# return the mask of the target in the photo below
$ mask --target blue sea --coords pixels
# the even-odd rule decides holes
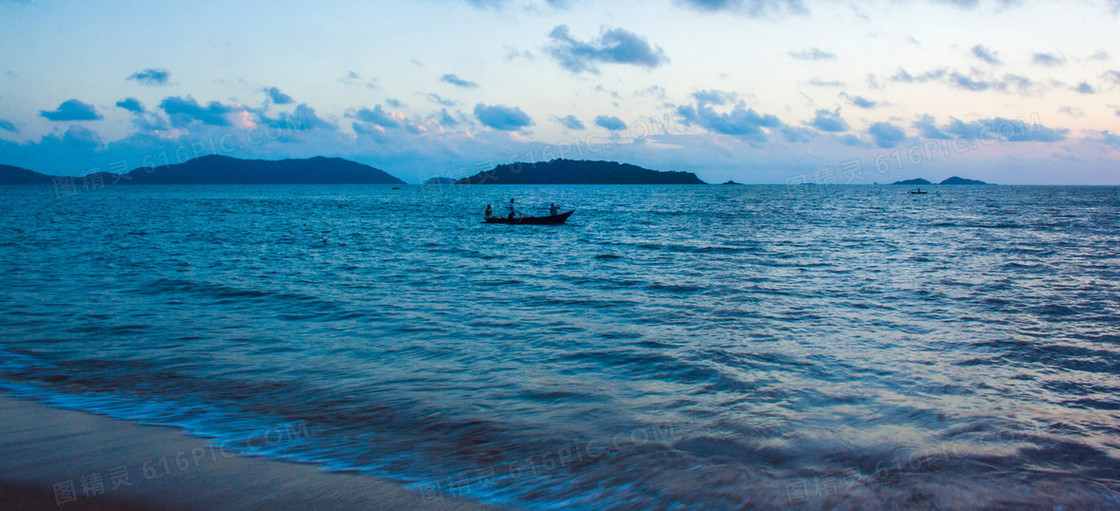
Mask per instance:
[[[898,509],[903,508],[1120,509],[1120,187],[934,186],[918,197],[897,186],[713,186],[317,186],[111,186],[60,197],[49,187],[0,188],[0,389],[51,404],[148,424],[175,425],[234,451],[398,480],[435,501],[449,495],[520,509]],[[530,214],[544,214],[551,201],[575,212],[566,224],[552,227],[482,224],[486,203],[500,211],[511,197]]]

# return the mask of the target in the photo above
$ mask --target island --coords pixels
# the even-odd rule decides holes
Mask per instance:
[[[306,159],[262,160],[245,160],[211,154],[176,165],[138,168],[120,176],[119,183],[138,184],[405,184],[401,180],[378,169],[339,158],[317,157]]]
[[[216,155],[209,155],[172,165],[138,168],[123,174],[98,172],[79,178],[85,181],[118,184],[172,184],[183,185],[204,184],[208,185],[243,184],[406,184],[401,180],[377,168],[339,158],[317,157],[306,159],[262,160],[248,160]],[[61,176],[51,176],[16,167],[0,165],[0,184],[49,184]]]
[[[958,177],[957,175],[944,180],[936,184],[943,185],[988,185],[992,184],[983,181]],[[931,185],[935,184],[923,178],[916,178],[915,179],[899,180],[891,184],[895,185]]]
[[[897,181],[891,184],[893,185],[932,185],[933,183],[925,179],[919,178],[911,179]]]
[[[963,178],[957,176],[953,176],[944,180],[939,184],[944,185],[989,185],[992,184],[979,180]]]
[[[729,180],[721,184],[726,185],[742,185],[742,183],[739,183],[733,180]]]
[[[680,171],[659,171],[646,169],[635,165],[604,161],[595,161],[555,159],[547,162],[524,163],[522,162],[496,166],[495,168],[459,180],[457,184],[706,184],[693,173]]]
[[[0,164],[0,185],[52,184],[52,176],[43,174],[24,168],[13,166]]]

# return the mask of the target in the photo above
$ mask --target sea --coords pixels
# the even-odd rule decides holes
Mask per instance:
[[[10,395],[140,423],[176,426],[232,453],[321,465],[321,469],[397,480],[433,503],[451,496],[518,509],[1120,509],[1120,187],[934,186],[917,196],[901,186],[213,186],[116,186],[61,193],[49,186],[0,188],[0,387]],[[481,222],[487,203],[500,212],[512,197],[526,214],[545,215],[549,204],[576,210],[564,226],[495,225]]]

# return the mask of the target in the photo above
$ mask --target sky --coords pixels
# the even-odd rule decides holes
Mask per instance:
[[[891,0],[887,1],[795,0],[486,0],[197,2],[0,0],[0,162],[54,175],[79,175],[177,163],[208,154],[257,159],[340,157],[367,164],[414,183],[438,176],[461,177],[505,163],[560,158],[621,161],[659,170],[692,171],[707,182],[858,184],[923,177],[935,181],[955,175],[1006,184],[1120,184],[1120,0]]]

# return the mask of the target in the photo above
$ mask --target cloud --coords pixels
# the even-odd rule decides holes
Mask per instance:
[[[1106,79],[1114,84],[1120,85],[1120,71],[1110,70],[1103,73],[1102,78]]]
[[[788,126],[781,126],[780,131],[787,142],[794,143],[803,143],[808,142],[817,136],[815,132],[807,128]]]
[[[117,102],[116,106],[131,112],[136,113],[140,113],[144,112],[144,108],[141,102],[137,99],[133,97],[129,97],[124,99]]]
[[[1035,88],[1036,84],[1030,79],[1024,76],[1012,74],[1008,74],[1004,76],[1004,83],[1008,86],[1014,86],[1021,94],[1029,94]]]
[[[386,128],[395,128],[400,127],[404,115],[386,112],[381,105],[377,105],[372,109],[364,108],[356,112],[353,117],[363,122],[377,125]]]
[[[851,104],[860,108],[869,109],[879,106],[878,102],[859,96],[851,96],[843,92],[839,96],[848,99]]]
[[[678,0],[677,4],[702,12],[731,12],[745,15],[752,18],[756,18],[768,16],[779,16],[787,14],[805,14],[809,12],[800,0]]]
[[[96,110],[94,106],[82,102],[76,99],[69,99],[59,105],[58,109],[51,111],[40,111],[41,116],[52,121],[84,121],[99,120],[103,118]]]
[[[919,131],[921,137],[937,139],[984,140],[995,140],[1009,142],[1060,142],[1065,140],[1069,130],[1062,128],[1047,128],[1035,119],[1009,119],[998,117],[969,122],[953,118],[946,124],[938,125],[933,116],[925,115],[913,124]]]
[[[71,125],[64,134],[63,139],[64,144],[72,147],[89,150],[93,150],[100,146],[102,142],[100,136],[94,131],[78,125]]]
[[[886,122],[876,122],[869,127],[868,132],[876,144],[882,148],[893,148],[906,139],[906,134],[902,129]]]
[[[1000,82],[992,82],[981,79],[976,79],[966,76],[954,71],[948,76],[948,82],[958,88],[971,91],[983,91],[991,89],[1001,90],[1006,86]]]
[[[729,104],[736,99],[738,95],[737,93],[717,90],[712,89],[699,91],[692,94],[693,98],[699,103],[707,103],[717,105],[722,105]]]
[[[442,108],[437,118],[438,122],[443,126],[457,126],[459,123],[459,121],[449,114],[446,108]]]
[[[669,61],[661,48],[652,46],[642,37],[620,28],[604,29],[597,40],[582,42],[572,38],[566,25],[561,25],[554,28],[549,35],[553,43],[546,49],[560,64],[565,69],[577,74],[586,71],[598,74],[598,63],[626,64],[646,67],[652,69]]]
[[[900,68],[895,74],[887,79],[892,82],[911,83],[924,83],[931,82],[942,83],[958,89],[977,92],[988,91],[1008,92],[1014,90],[1027,96],[1036,90],[1038,84],[1025,76],[1013,74],[1006,74],[1001,77],[993,76],[972,67],[971,74],[965,74],[959,71],[942,68],[935,69],[916,75],[912,75],[904,69]]]
[[[1097,92],[1091,85],[1086,82],[1081,82],[1078,86],[1073,88],[1074,91],[1083,94],[1093,94]]]
[[[846,83],[841,81],[835,80],[826,80],[819,78],[812,78],[809,82],[809,84],[814,86],[821,87],[842,87],[846,86]]]
[[[1032,63],[1049,67],[1058,67],[1065,64],[1065,60],[1062,58],[1053,54],[1047,53],[1034,53],[1032,59]]]
[[[935,118],[930,115],[924,115],[917,121],[915,121],[912,125],[919,130],[920,137],[927,139],[942,139],[946,140],[954,138],[937,127]]]
[[[948,73],[948,69],[942,68],[936,69],[914,76],[907,72],[904,68],[900,68],[895,74],[887,79],[892,82],[915,83],[923,83],[929,81],[936,81],[941,79]]]
[[[167,85],[170,77],[170,72],[165,69],[148,68],[133,74],[126,79],[130,80],[134,80],[143,85],[160,86]]]
[[[936,3],[949,4],[959,7],[969,9],[974,8],[979,5],[979,0],[934,0]]]
[[[795,59],[802,60],[833,60],[837,57],[835,53],[825,51],[818,48],[812,48],[795,52],[793,51],[789,52],[789,55]]]
[[[293,98],[290,96],[281,92],[277,87],[271,87],[265,90],[269,96],[269,99],[274,103],[278,105],[283,105],[293,103]]]
[[[1065,105],[1059,106],[1059,111],[1068,115],[1076,117],[1083,117],[1085,114],[1085,112],[1079,108],[1075,108],[1071,106]]]
[[[1114,134],[1107,130],[1102,132],[1102,137],[1095,140],[1099,142],[1109,146],[1115,150],[1120,151],[1120,136]]]
[[[428,98],[428,99],[440,105],[447,107],[455,106],[459,103],[453,100],[447,99],[433,93],[430,93],[424,96]]]
[[[191,96],[184,97],[168,97],[161,101],[159,107],[171,118],[172,124],[177,127],[184,127],[196,121],[213,126],[230,126],[231,122],[226,115],[240,109],[214,101],[203,107]]]
[[[697,125],[711,132],[741,137],[761,142],[767,140],[767,133],[761,128],[777,128],[783,125],[777,117],[768,114],[764,115],[758,113],[752,109],[747,108],[741,101],[730,112],[724,113],[717,112],[705,103],[698,103],[694,105],[684,105],[677,108],[677,113],[686,125]]]
[[[566,128],[572,130],[584,130],[585,126],[580,120],[573,115],[568,115],[564,117],[557,117],[553,119]]]
[[[305,103],[301,103],[296,107],[292,113],[282,112],[277,119],[273,119],[267,118],[263,119],[269,126],[283,130],[300,131],[309,131],[313,129],[322,129],[332,131],[337,129],[335,125],[319,117],[314,109]]]
[[[816,110],[815,118],[807,124],[819,130],[825,132],[830,132],[834,133],[847,131],[850,127],[847,123],[840,115],[840,108],[833,111],[822,109]]]
[[[347,72],[346,76],[339,79],[340,82],[347,85],[361,85],[372,90],[378,88],[376,78],[371,78],[366,80],[359,74],[352,70]]]
[[[0,118],[0,130],[16,133],[14,132],[18,132],[16,125],[9,121]]]
[[[626,129],[627,125],[619,117],[600,115],[595,118],[595,124],[606,129],[613,131],[620,131]]]
[[[489,8],[497,10],[503,9],[511,4],[510,0],[466,0],[467,3],[475,7],[484,9]],[[567,8],[571,5],[571,0],[544,0],[539,2],[552,9],[562,10]],[[540,10],[540,6],[535,2],[531,2],[523,5],[524,9],[535,12]]]
[[[474,109],[474,114],[479,121],[490,128],[503,131],[516,131],[534,124],[530,116],[525,113],[518,107],[509,107],[501,105],[488,106],[479,102]]]
[[[991,65],[1000,65],[1004,63],[991,51],[982,45],[978,44],[971,48],[971,54],[977,58]]]
[[[465,80],[460,78],[454,74],[446,74],[441,77],[440,81],[444,82],[463,88],[476,88],[479,86],[476,82]]]

